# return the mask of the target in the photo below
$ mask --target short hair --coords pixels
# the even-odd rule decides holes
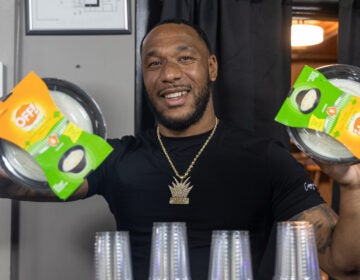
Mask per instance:
[[[196,32],[203,41],[205,44],[209,52],[211,53],[211,48],[209,40],[207,35],[203,29],[197,25],[194,24],[184,19],[180,19],[177,18],[173,19],[168,19],[161,21],[154,26],[146,33],[142,39],[140,46],[140,54],[141,52],[143,47],[143,43],[148,34],[155,28],[162,25],[167,24],[172,24],[170,23],[177,24],[183,24],[188,26],[195,30]]]

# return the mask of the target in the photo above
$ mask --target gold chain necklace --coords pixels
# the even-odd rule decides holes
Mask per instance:
[[[188,195],[191,190],[194,186],[191,186],[189,174],[194,166],[199,157],[202,153],[212,138],[215,132],[219,122],[216,117],[215,125],[210,134],[203,145],[195,156],[184,174],[180,175],[176,168],[167,151],[161,139],[159,128],[157,125],[157,137],[163,152],[169,163],[176,176],[173,177],[174,181],[172,183],[169,187],[172,195],[169,202],[171,204],[189,204],[189,200]],[[180,180],[180,181],[176,178],[177,176]]]

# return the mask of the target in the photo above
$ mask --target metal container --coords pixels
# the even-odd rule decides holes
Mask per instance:
[[[51,96],[56,105],[68,120],[87,132],[95,134],[103,138],[106,138],[106,125],[101,111],[96,101],[80,88],[76,85],[67,81],[54,78],[43,78],[49,90]],[[48,189],[49,187],[44,173],[36,161],[24,150],[10,142],[0,138],[0,162],[1,166],[12,180],[30,188],[39,189]]]
[[[332,163],[353,163],[360,162],[360,160],[353,155],[344,145],[326,133],[310,129],[289,127],[288,131],[291,137],[298,148],[309,155],[313,158],[323,162]],[[355,66],[340,64],[334,64],[321,67],[316,69],[320,72],[334,85],[346,93],[360,97],[360,68]]]

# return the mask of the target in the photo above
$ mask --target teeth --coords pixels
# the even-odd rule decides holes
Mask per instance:
[[[181,91],[183,92],[177,92],[166,95],[165,98],[167,99],[179,97],[184,95],[188,92],[184,91]]]

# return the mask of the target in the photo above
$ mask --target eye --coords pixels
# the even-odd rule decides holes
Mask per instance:
[[[194,59],[193,57],[189,56],[181,56],[179,59],[180,62],[189,63],[193,61]]]
[[[147,66],[149,68],[155,68],[161,65],[161,61],[159,60],[153,60],[149,62],[148,61]]]

